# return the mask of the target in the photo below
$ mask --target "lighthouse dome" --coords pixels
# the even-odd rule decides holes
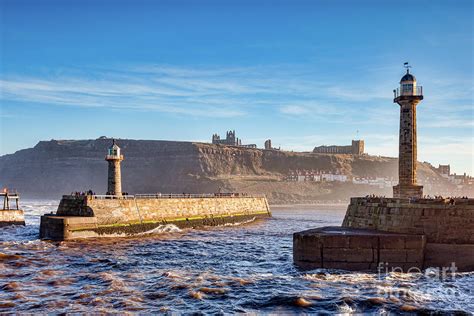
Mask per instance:
[[[405,82],[416,82],[416,78],[412,74],[411,75],[407,69],[407,73],[401,78],[400,83]]]
[[[111,156],[120,156],[120,148],[116,143],[114,138],[112,145],[108,148],[108,155]]]
[[[112,145],[108,148],[111,149],[115,149],[119,148],[119,147],[116,142],[114,138],[112,141]]]

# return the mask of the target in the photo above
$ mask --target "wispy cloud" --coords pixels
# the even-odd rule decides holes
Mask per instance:
[[[139,72],[135,69],[125,72],[102,71],[92,70],[87,73],[73,76],[47,76],[39,77],[12,76],[0,79],[1,99],[24,102],[32,102],[65,106],[96,107],[103,107],[119,109],[157,111],[190,115],[223,117],[245,115],[246,98],[257,93],[267,93],[266,89],[253,84],[239,82],[236,78],[226,78],[225,72],[215,73],[204,71],[166,68],[160,73],[156,70]]]
[[[343,116],[346,111],[345,107],[334,103],[338,101],[349,102],[365,101],[372,98],[381,98],[383,94],[347,86],[343,89],[335,82],[319,79],[302,67],[297,66],[241,67],[188,68],[157,65],[139,65],[137,66],[124,66],[110,69],[94,68],[79,70],[66,70],[35,76],[8,75],[0,78],[1,99],[6,100],[65,106],[90,107],[102,107],[118,109],[156,111],[189,115],[226,117],[247,115],[257,106],[273,106],[281,113],[287,115],[303,115],[309,113]]]
[[[36,76],[4,75],[0,78],[0,98],[4,101],[12,101],[63,106],[109,108],[113,109],[143,111],[154,111],[184,115],[211,117],[234,117],[251,115],[264,108],[286,117],[319,119],[323,118],[332,122],[347,122],[351,124],[362,124],[368,120],[376,122],[394,114],[391,108],[391,89],[393,89],[393,80],[375,80],[371,77],[380,70],[367,71],[368,80],[353,80],[347,78],[343,81],[317,73],[312,69],[299,65],[281,65],[261,67],[181,67],[150,64],[152,65],[132,65],[106,68],[100,67],[91,67],[87,69],[64,69]],[[438,117],[429,117],[431,121],[439,127],[472,127],[472,117],[466,117],[465,113],[472,102],[472,88],[455,85],[456,80],[450,81],[427,81],[433,92],[429,99],[432,107],[438,110]],[[454,104],[450,107],[446,105],[449,96]],[[462,103],[456,102],[455,96],[465,99]],[[446,90],[442,93],[437,93],[442,87]],[[385,108],[375,105],[386,104]]]
[[[284,114],[297,115],[307,114],[309,111],[308,109],[302,106],[298,105],[288,105],[280,108],[280,112]]]
[[[232,99],[226,99],[224,103],[217,105],[213,97],[203,97],[207,94],[212,95],[211,89],[195,88],[191,85],[187,87],[168,84],[160,84],[152,80],[147,80],[143,78],[123,77],[100,79],[75,77],[77,78],[63,77],[48,79],[42,79],[23,77],[15,77],[0,81],[2,100],[8,100],[67,106],[92,107],[103,107],[117,109],[157,111],[190,115],[223,117],[245,115],[243,111],[232,106]]]

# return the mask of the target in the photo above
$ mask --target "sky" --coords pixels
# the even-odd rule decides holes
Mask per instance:
[[[347,145],[354,139],[364,139],[368,154],[397,157],[398,149],[399,105],[393,103],[393,92],[405,70],[402,63],[408,62],[424,92],[424,99],[418,106],[418,159],[435,164],[450,164],[454,172],[474,175],[473,54],[473,1],[344,1],[338,0],[316,1],[248,1],[74,0],[62,1],[40,0],[0,0],[0,156],[34,146],[38,141],[54,139],[93,139],[103,136],[119,138],[200,141],[210,142],[213,132],[224,136],[227,130],[235,130],[244,144],[255,143],[261,148],[266,139],[285,150],[308,151],[319,145]]]

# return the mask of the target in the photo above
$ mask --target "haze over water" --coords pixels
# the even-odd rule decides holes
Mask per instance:
[[[162,227],[160,234],[130,238],[112,238],[104,240],[86,240],[74,242],[45,242],[38,239],[39,215],[57,210],[58,201],[38,201],[23,201],[28,226],[0,228],[0,312],[58,313],[91,312],[194,312],[205,311],[209,313],[260,312],[294,313],[321,312],[448,311],[474,312],[473,291],[474,273],[459,273],[454,280],[439,281],[434,276],[390,273],[381,275],[328,270],[299,271],[292,264],[292,233],[300,230],[329,225],[341,225],[346,207],[315,206],[311,207],[273,207],[273,219],[237,226],[194,230],[180,230],[173,226]]]

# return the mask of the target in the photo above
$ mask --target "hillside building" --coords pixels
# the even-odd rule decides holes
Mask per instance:
[[[332,145],[328,146],[325,145],[316,147],[314,148],[313,153],[336,154],[343,154],[360,155],[364,154],[364,140],[352,140],[352,144],[351,145],[343,146]]]
[[[226,134],[226,138],[224,139],[219,138],[221,137],[217,133],[212,135],[212,144],[219,144],[233,146],[241,146],[241,140],[238,138],[236,136],[235,130],[231,131],[227,131]]]
[[[257,145],[255,144],[242,145],[241,139],[237,138],[235,130],[231,130],[226,132],[226,137],[225,139],[221,139],[220,135],[216,134],[218,133],[212,135],[212,144],[218,144],[222,145],[235,146],[249,148],[257,148]]]
[[[265,150],[271,150],[272,148],[271,139],[269,139],[265,141],[264,146]]]
[[[272,144],[271,139],[267,139],[264,144],[264,149],[267,150],[280,150],[280,148],[276,148],[272,147]]]
[[[442,165],[440,164],[438,168],[435,169],[444,177],[448,178],[450,174],[450,165]]]

